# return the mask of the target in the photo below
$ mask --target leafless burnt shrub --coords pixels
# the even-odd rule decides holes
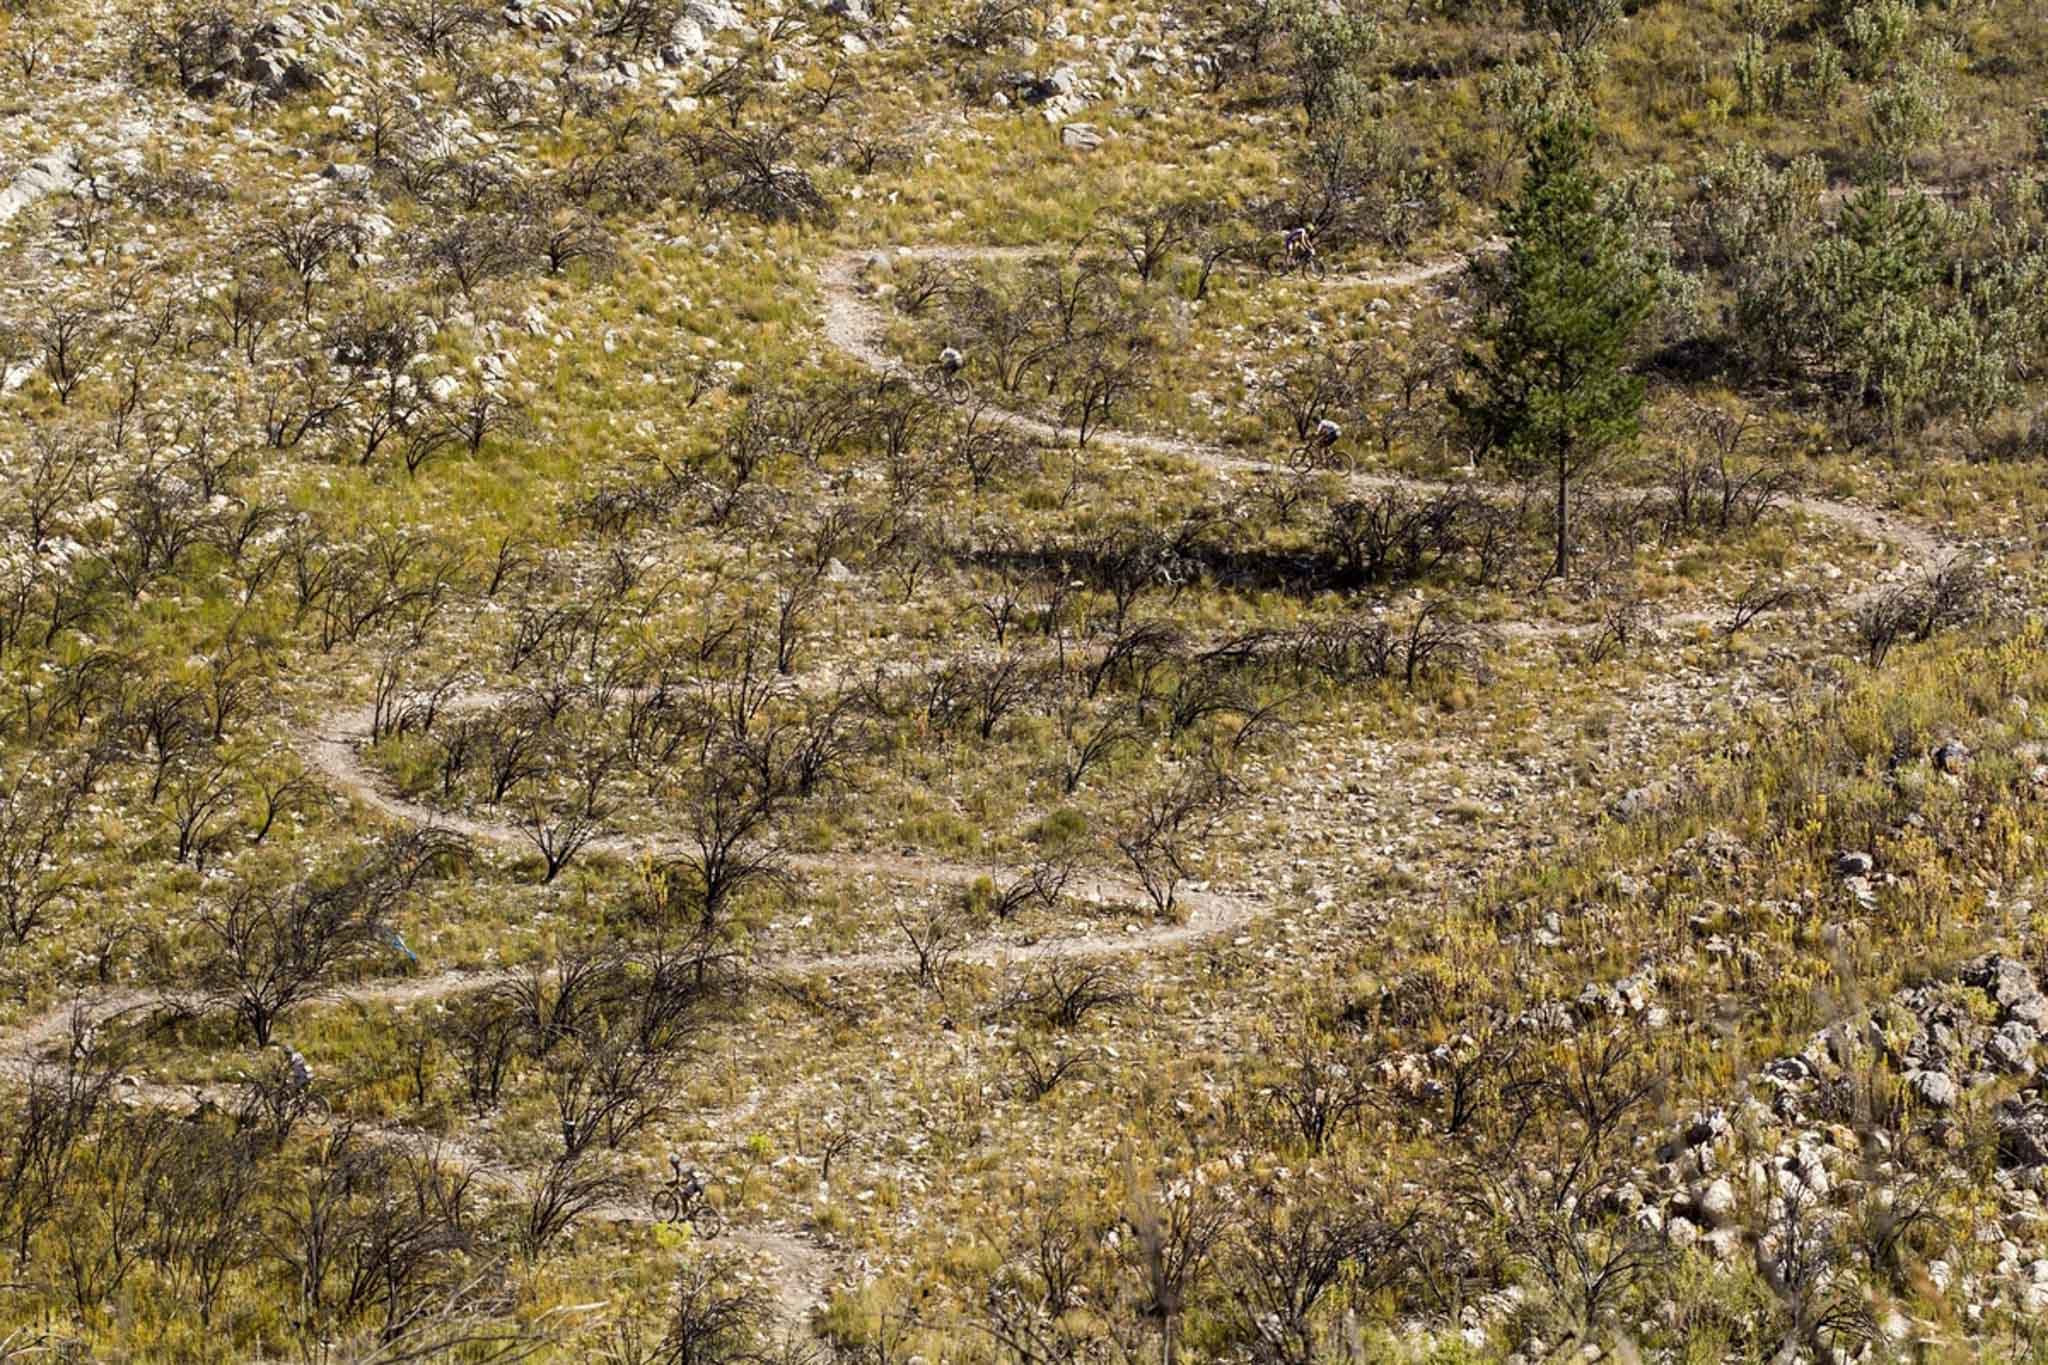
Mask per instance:
[[[461,60],[466,44],[490,25],[493,15],[487,7],[464,0],[385,0],[369,8],[370,17],[380,27],[393,34],[425,58],[452,63]]]
[[[1665,480],[1670,500],[1673,532],[1705,528],[1723,532],[1756,524],[1772,508],[1791,496],[1800,483],[1794,470],[1767,456],[1748,456],[1744,451],[1756,420],[1749,414],[1737,417],[1717,407],[1701,404],[1690,411],[1685,428],[1692,445],[1665,466]]]
[[[95,1023],[80,1010],[69,1021],[69,1047],[62,1063],[37,1065],[29,1071],[21,1098],[0,1109],[0,1131],[7,1139],[5,1163],[0,1163],[0,1234],[12,1242],[17,1262],[26,1262],[35,1237],[61,1210],[72,1154],[89,1140],[110,1104],[122,1059],[114,1049],[95,1046]]]
[[[99,767],[90,756],[45,754],[15,770],[0,786],[0,917],[12,942],[19,947],[75,899],[85,884],[80,865],[73,859],[72,840],[79,811],[91,792]]]
[[[467,1179],[442,1172],[431,1158],[404,1153],[343,1128],[315,1147],[310,1167],[284,1198],[274,1253],[292,1273],[296,1289],[294,1328],[310,1340],[329,1338],[345,1325],[364,1320],[373,1322],[379,1340],[397,1340],[437,1302],[446,1278],[476,1246],[468,1215]]]
[[[808,172],[794,162],[797,149],[795,134],[787,128],[725,128],[688,136],[684,144],[699,175],[697,190],[703,212],[739,212],[766,222],[828,225],[837,215]]]
[[[958,273],[954,266],[943,260],[927,258],[919,261],[909,277],[898,283],[892,296],[892,303],[899,312],[911,317],[923,317],[934,303],[944,301],[958,283]]]
[[[1055,907],[1074,871],[1071,862],[1058,858],[1049,858],[1036,863],[1030,871],[994,893],[989,902],[989,910],[998,920],[1009,920],[1022,911],[1025,907],[1034,903],[1048,909]]]
[[[1015,1051],[1016,1089],[1023,1099],[1034,1103],[1046,1097],[1067,1081],[1079,1077],[1095,1064],[1100,1055],[1094,1048],[1052,1048],[1041,1050],[1027,1043],[1020,1043]]]
[[[1210,770],[1191,775],[1135,801],[1134,819],[1115,835],[1116,845],[1132,868],[1159,915],[1169,918],[1178,916],[1178,887],[1189,875],[1194,843],[1205,836],[1230,802],[1239,795],[1238,783],[1219,771]]]
[[[485,991],[458,1003],[450,1012],[451,1020],[447,1036],[461,1071],[468,1100],[475,1113],[484,1114],[498,1106],[504,1084],[519,1053],[524,1029],[513,1004],[497,991]]]
[[[521,79],[501,73],[470,69],[458,80],[457,97],[464,104],[482,111],[499,129],[507,131],[534,131],[542,127],[541,109],[534,89]]]
[[[1492,639],[1490,632],[1455,615],[1443,598],[1428,601],[1410,620],[1406,630],[1396,638],[1400,670],[1404,684],[1411,688],[1424,676],[1476,672]]]
[[[1296,1042],[1284,1074],[1272,1088],[1273,1099],[1310,1155],[1320,1155],[1340,1126],[1356,1123],[1373,1098],[1373,1076],[1369,1067],[1345,1055],[1346,1050],[1335,1040],[1304,1030]]]
[[[197,921],[215,950],[201,966],[200,980],[212,999],[231,1009],[259,1046],[269,1044],[277,1017],[291,1006],[321,994],[341,967],[382,948],[387,915],[402,896],[439,863],[460,850],[460,842],[441,832],[429,830],[413,834],[375,852],[361,864],[289,887],[273,888],[246,881],[233,885],[218,902],[201,910]]]
[[[79,386],[103,365],[122,335],[119,323],[107,310],[96,306],[56,301],[32,323],[32,333],[42,353],[41,370],[62,403],[67,405]]]
[[[1505,1150],[1476,1157],[1466,1168],[1467,1199],[1502,1222],[1511,1256],[1545,1288],[1559,1332],[1576,1341],[1590,1336],[1640,1286],[1668,1264],[1673,1250],[1664,1238],[1619,1212],[1614,1192],[1631,1178],[1635,1138],[1649,1119],[1665,1084],[1633,1026],[1582,1031],[1554,1051],[1525,1051],[1503,1095],[1511,1112]]]
[[[534,793],[518,809],[514,823],[542,861],[541,885],[550,884],[576,856],[602,835],[611,808],[600,793],[603,780],[621,761],[614,751],[591,749],[578,756],[570,791],[565,794]]]
[[[1309,1188],[1288,1201],[1271,1194],[1255,1202],[1230,1239],[1226,1276],[1235,1288],[1237,1333],[1257,1348],[1257,1358],[1281,1365],[1312,1365],[1323,1357],[1318,1310],[1335,1288],[1354,1288],[1368,1299],[1398,1284],[1408,1271],[1410,1238],[1420,1216],[1415,1210],[1391,1210],[1369,1191]]]
[[[1767,575],[1752,580],[1741,589],[1731,607],[1729,617],[1721,629],[1725,637],[1732,639],[1765,616],[1797,608],[1808,601],[1808,593],[1802,586],[1775,581]]]
[[[1880,667],[1893,647],[1903,639],[1922,643],[1938,632],[1968,624],[1982,615],[1984,591],[1981,574],[1974,566],[1957,560],[1939,569],[1918,582],[1890,589],[1860,605],[1855,615],[1855,626],[1870,665]]]
[[[942,984],[942,979],[954,959],[967,943],[968,925],[958,906],[948,901],[926,901],[918,907],[899,906],[890,916],[910,951],[915,979],[924,989],[937,990]]]
[[[774,1320],[773,1306],[765,1290],[745,1279],[740,1261],[730,1256],[710,1256],[686,1262],[677,1272],[659,1339],[650,1341],[634,1319],[616,1326],[604,1352],[609,1365],[695,1365],[699,1362],[777,1361],[783,1358],[765,1349]]]
[[[857,174],[865,176],[887,171],[899,171],[909,168],[913,159],[913,144],[905,141],[855,132],[846,136],[839,149],[839,159]]]
[[[301,315],[310,315],[314,291],[333,267],[363,250],[367,240],[360,224],[351,218],[317,210],[289,210],[253,230],[248,240],[252,250],[274,257],[298,282]]]
[[[557,1110],[565,1154],[573,1158],[601,1137],[606,1148],[614,1150],[658,1118],[668,1106],[680,1049],[643,1047],[641,1033],[622,1022],[605,1031],[582,1031],[566,1046],[550,1053],[544,1065],[546,1085]]]
[[[982,492],[1013,479],[1037,461],[1040,453],[1039,443],[1001,422],[984,422],[978,406],[949,431],[944,442],[945,458],[966,472],[972,489]]]
[[[1095,1012],[1126,1007],[1137,998],[1114,967],[1082,959],[1060,958],[1038,965],[1026,980],[998,1000],[986,1013],[992,1018],[1018,1014],[1030,1016],[1050,1029],[1071,1030]]]
[[[1385,581],[1396,574],[1407,579],[1420,578],[1448,562],[1463,549],[1462,526],[1472,513],[1471,498],[1453,489],[1421,499],[1398,488],[1387,488],[1370,497],[1344,500],[1330,506],[1324,528],[1324,538],[1341,584],[1352,588]]]
[[[1283,431],[1299,452],[1319,451],[1334,443],[1335,435],[1325,422],[1340,430],[1363,406],[1369,363],[1364,351],[1353,348],[1345,350],[1319,350],[1290,361],[1281,371],[1261,384],[1256,402],[1263,417]]]
[[[477,289],[487,282],[519,273],[537,260],[527,224],[510,213],[470,213],[428,238],[422,245],[417,256],[421,264],[451,282],[468,301]]]
[[[1056,715],[1063,743],[1060,768],[1063,793],[1071,795],[1077,792],[1087,772],[1120,749],[1140,742],[1142,733],[1136,724],[1135,706],[1119,701],[1098,712],[1084,705],[1078,694],[1068,694]]]
[[[1192,202],[1168,202],[1141,206],[1117,215],[1113,220],[1097,228],[1094,235],[1105,241],[1124,258],[1141,282],[1150,283],[1173,256],[1189,244],[1200,221],[1200,206]]]
[[[122,176],[119,182],[121,191],[129,201],[153,216],[166,217],[186,216],[199,208],[221,204],[229,198],[229,191],[223,183],[205,173],[184,168],[136,170]]]
[[[521,1246],[529,1257],[538,1258],[582,1215],[625,1196],[628,1188],[622,1179],[599,1169],[582,1154],[566,1154],[549,1163],[531,1192],[519,1232]]]
[[[1818,1361],[1838,1361],[1848,1358],[1878,1335],[1875,1317],[1864,1297],[1853,1289],[1849,1248],[1842,1234],[1841,1221],[1803,1182],[1794,1182],[1775,1203],[1775,1214],[1749,1230],[1750,1251],[1757,1274],[1776,1300],[1781,1355],[1804,1347]]]
[[[1624,592],[1607,597],[1602,603],[1600,623],[1580,649],[1580,656],[1587,665],[1595,667],[1626,652],[1648,637],[1651,627],[1651,608],[1638,593]]]
[[[1189,1302],[1230,1228],[1230,1216],[1214,1195],[1197,1184],[1175,1189],[1163,1195],[1151,1184],[1141,1182],[1127,1156],[1128,1203],[1122,1221],[1128,1234],[1117,1246],[1127,1272],[1122,1302],[1143,1332],[1159,1334],[1161,1361],[1176,1360],[1176,1335]],[[1120,1332],[1118,1344],[1126,1359],[1138,1359],[1141,1339],[1124,1339]]]
[[[1398,651],[1392,629],[1383,621],[1353,618],[1324,625],[1310,625],[1277,639],[1277,653],[1297,671],[1340,685],[1383,679],[1393,674]]]
[[[589,269],[602,272],[616,258],[616,245],[612,234],[592,215],[563,207],[549,214],[533,226],[532,244],[549,275],[559,275],[572,264],[582,263]]]
[[[1027,37],[1043,25],[1042,0],[968,0],[959,15],[954,27],[946,32],[946,41],[954,46],[977,52],[987,52],[1015,38]]]
[[[675,879],[696,903],[698,923],[708,931],[724,924],[735,897],[752,888],[772,889],[789,885],[792,877],[787,857],[771,840],[774,820],[790,794],[780,782],[761,783],[758,766],[731,745],[715,748],[703,768],[690,780],[685,792],[690,802],[683,835],[691,850],[662,866],[663,878]]]

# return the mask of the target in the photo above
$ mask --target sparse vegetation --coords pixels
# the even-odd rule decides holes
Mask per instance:
[[[1050,0],[180,2],[0,0],[0,538],[0,1357],[170,1361],[1087,1362],[2038,1360],[2048,1348],[2041,888],[2048,815],[2048,653],[2042,611],[2048,21],[2021,0],[1065,4]]]

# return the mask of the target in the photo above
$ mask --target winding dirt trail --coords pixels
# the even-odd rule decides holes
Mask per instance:
[[[361,759],[372,725],[373,708],[357,705],[332,711],[294,737],[304,761],[343,794],[387,819],[448,830],[480,843],[523,850],[531,845],[516,824],[495,818],[438,811],[391,793]],[[958,262],[1017,260],[1049,254],[1044,248],[892,247],[837,254],[822,269],[824,335],[833,346],[878,375],[907,376],[908,369],[880,347],[886,319],[861,279],[875,257]],[[1239,931],[1267,906],[1262,899],[1207,890],[1183,890],[1184,922],[1060,939],[975,946],[956,960],[999,966],[1062,958],[1108,957],[1166,950]],[[787,1231],[758,1228],[730,1230],[720,1239],[777,1261],[774,1303],[777,1319],[796,1331],[805,1331],[837,1268],[833,1253]],[[126,1012],[178,1003],[175,993],[111,989],[76,999],[0,1031],[0,1079],[22,1080],[65,1041],[75,1010],[102,1021]],[[1923,571],[1940,562],[1944,548],[1932,532],[1869,508],[1822,498],[1792,498],[1782,505],[1899,550],[1895,573]],[[878,877],[911,884],[967,886],[991,874],[990,867],[916,857],[869,853],[792,856],[791,867],[812,877]],[[471,970],[339,986],[322,997],[329,1002],[397,1005],[446,998],[505,980],[508,974]],[[1221,473],[1263,473],[1277,467],[1208,443],[1105,428],[1090,438],[1103,448],[1183,459]],[[865,974],[910,969],[916,958],[906,949],[776,956],[754,964],[771,973]],[[367,1125],[366,1129],[467,1161],[483,1184],[511,1194],[527,1190],[531,1176],[495,1165],[460,1139],[439,1137],[399,1125]],[[1390,289],[1413,288],[1454,275],[1473,259],[1467,252],[1382,273],[1331,276],[1328,284]],[[1127,879],[1098,873],[1075,876],[1064,889],[1066,897],[1149,910],[1142,887]],[[116,1098],[128,1104],[184,1106],[201,1097],[226,1098],[228,1087],[166,1085],[133,1080],[122,1084]],[[589,850],[628,856],[679,851],[677,840],[613,834],[590,843]],[[1026,415],[997,410],[990,417],[1040,440],[1065,441],[1065,429]],[[1358,489],[1434,490],[1443,484],[1389,475],[1353,474],[1347,480]],[[628,1224],[655,1221],[647,1206],[618,1201],[593,1208],[589,1216]],[[513,693],[480,689],[449,699],[443,707],[476,709],[503,703]],[[1518,639],[1562,635],[1582,628],[1530,621],[1502,632]],[[1665,617],[1666,625],[1706,622],[1707,613]],[[1844,601],[1851,605],[1885,588],[1881,582]],[[1486,242],[1477,251],[1500,250],[1500,242]]]
[[[361,758],[360,747],[369,737],[372,712],[367,706],[336,711],[298,737],[302,757],[335,788],[371,809],[398,821],[448,830],[478,842],[506,848],[530,849],[528,837],[512,822],[438,811],[389,793]],[[1174,947],[1234,931],[1249,923],[1262,907],[1252,898],[1200,889],[1182,889],[1176,898],[1186,920],[1118,935],[1098,934],[1025,943],[980,945],[956,955],[956,961],[1000,965],[1063,958],[1103,957]],[[967,887],[999,870],[983,864],[877,853],[792,854],[786,861],[794,871],[816,877],[880,877],[908,883]],[[785,955],[757,960],[755,969],[790,974],[813,972],[852,974],[906,969],[915,965],[915,955],[906,949],[863,952]],[[1064,897],[1105,905],[1127,905],[1150,914],[1144,889],[1136,881],[1099,873],[1078,873],[1066,882]],[[629,857],[678,853],[690,846],[669,838],[614,835],[594,839],[585,850]],[[444,712],[490,708],[511,699],[511,692],[476,689],[444,701]]]
[[[912,378],[913,370],[881,346],[888,320],[876,296],[865,290],[863,280],[872,265],[889,260],[962,264],[1024,260],[1058,253],[1056,248],[893,245],[841,252],[829,259],[820,271],[822,332],[834,347],[864,367],[885,377]],[[1793,496],[1778,504],[1796,513],[1837,526],[1899,551],[1898,572],[1930,572],[1945,558],[1940,540],[1929,530],[1871,508],[1820,497]],[[1180,458],[1221,474],[1268,474],[1283,468],[1271,462],[1247,458],[1212,443],[1101,427],[1089,434],[1091,443],[1110,450]],[[1323,284],[1395,290],[1415,288],[1456,275],[1478,257],[1506,249],[1503,239],[1489,239],[1471,250],[1380,273],[1330,275]],[[1020,413],[990,408],[986,418],[1036,439],[1065,444],[1074,436],[1068,428]],[[1362,492],[1392,489],[1425,493],[1447,487],[1444,482],[1381,474],[1353,473],[1344,476],[1350,486]],[[1533,623],[1513,629],[1515,637],[1571,633],[1571,628]],[[1842,600],[1851,610],[1886,589],[1880,582]],[[1701,625],[1710,619],[1705,613],[1686,613],[1666,618],[1666,625]]]

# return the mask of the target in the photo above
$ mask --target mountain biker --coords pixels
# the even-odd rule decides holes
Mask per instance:
[[[395,927],[386,929],[386,942],[392,949],[405,957],[410,967],[417,967],[419,963],[418,955],[407,945],[401,933]]]
[[[293,1096],[303,1096],[312,1090],[315,1078],[312,1070],[302,1054],[288,1045],[279,1042],[278,1046],[285,1052],[288,1074],[288,1084]]]
[[[680,1157],[672,1151],[668,1156],[673,1182],[686,1206],[692,1203],[705,1192],[707,1187],[701,1175],[693,1168],[684,1166]]]
[[[1316,228],[1311,224],[1305,224],[1287,230],[1282,238],[1289,262],[1305,265],[1314,261],[1316,255],[1315,238]]]

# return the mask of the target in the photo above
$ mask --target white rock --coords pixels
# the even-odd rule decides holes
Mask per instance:
[[[1710,1226],[1721,1227],[1733,1218],[1736,1206],[1736,1194],[1730,1182],[1724,1178],[1717,1178],[1706,1186],[1697,1197],[1697,1207],[1701,1215]]]

